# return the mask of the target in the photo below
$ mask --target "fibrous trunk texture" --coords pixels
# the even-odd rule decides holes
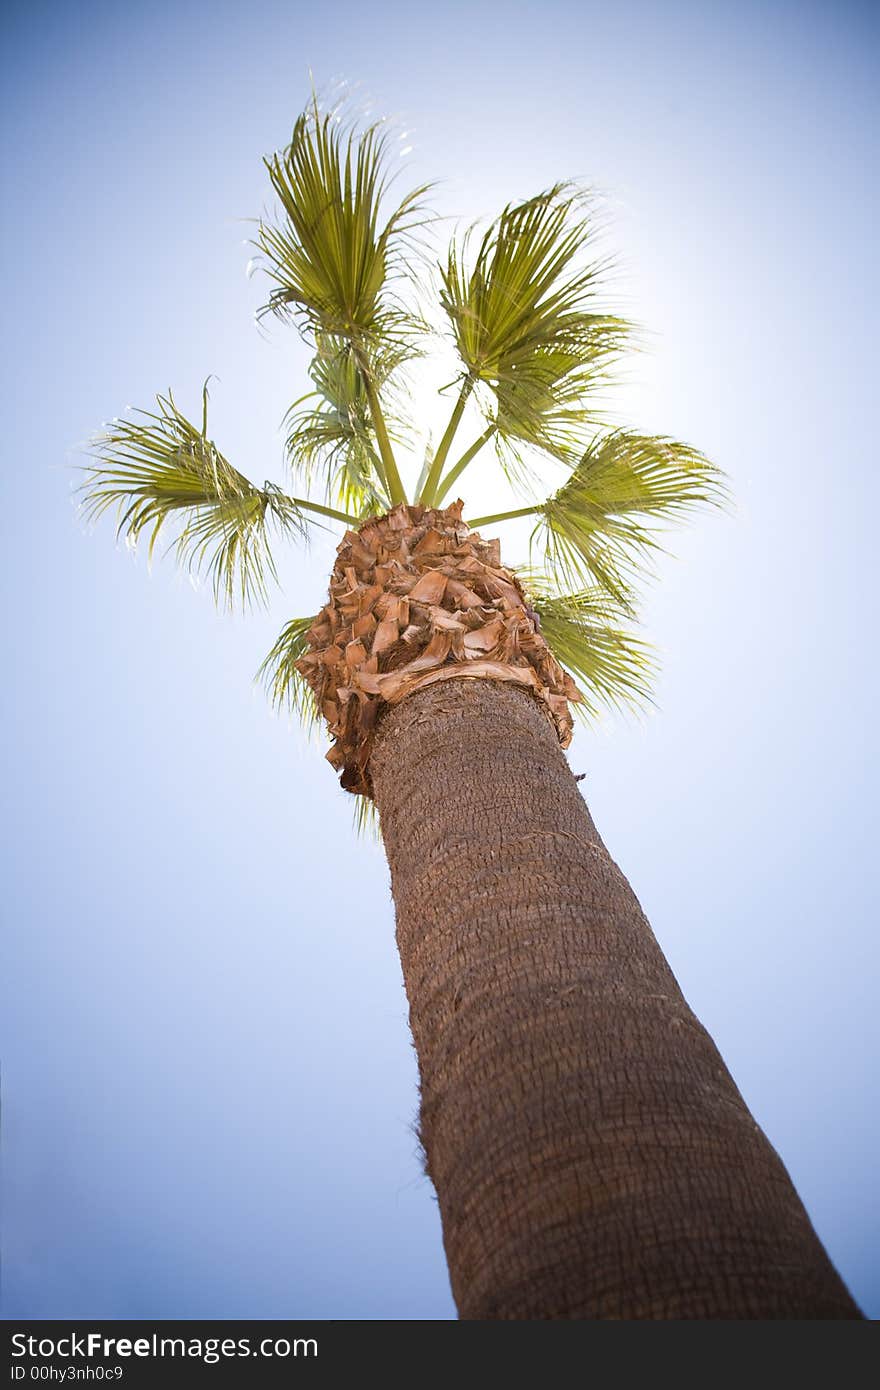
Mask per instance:
[[[371,796],[369,762],[377,716],[383,705],[396,703],[420,687],[462,677],[486,677],[522,685],[535,694],[553,720],[563,747],[571,740],[572,722],[568,704],[581,698],[577,688],[553,656],[515,575],[501,564],[498,540],[485,541],[461,521],[461,501],[441,510],[403,505],[346,533],[338,548],[328,601],[308,631],[310,651],[295,664],[308,682],[335,739],[327,758],[341,771],[341,783],[347,790]]]
[[[453,1293],[462,1319],[843,1319],[861,1316],[825,1253],[779,1158],[751,1116],[711,1039],[690,1011],[630,887],[600,841],[550,722],[535,696],[514,685],[458,679],[416,691],[381,714],[368,766],[391,868],[398,940],[421,1079],[421,1137],[438,1196]]]

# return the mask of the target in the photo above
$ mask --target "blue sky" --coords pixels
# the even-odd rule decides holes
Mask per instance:
[[[410,132],[412,179],[439,179],[437,211],[465,222],[568,176],[599,185],[608,209],[622,308],[651,330],[616,404],[628,424],[689,439],[729,473],[737,508],[676,536],[645,607],[646,631],[663,658],[655,711],[579,733],[570,753],[601,832],[639,897],[691,1004],[714,1037],[755,1116],[781,1154],[831,1255],[866,1312],[879,1315],[875,807],[875,423],[877,15],[858,4],[514,3],[308,7],[255,0],[255,4],[29,5],[9,21],[3,42],[4,490],[7,638],[4,967],[2,972],[4,1317],[451,1318],[434,1196],[417,1155],[415,1073],[382,850],[352,835],[351,809],[316,744],[273,714],[251,678],[284,621],[321,605],[333,549],[328,537],[281,562],[285,591],[251,619],[220,617],[185,578],[115,547],[110,522],[85,535],[70,498],[77,447],[127,404],[146,406],[166,387],[194,414],[203,377],[213,371],[211,434],[251,477],[282,479],[280,416],[304,387],[305,353],[291,332],[254,330],[261,285],[245,277],[249,223],[269,201],[261,156],[284,143],[310,88],[344,76]]]

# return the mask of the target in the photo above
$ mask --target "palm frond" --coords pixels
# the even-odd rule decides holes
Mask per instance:
[[[390,504],[382,489],[382,463],[378,453],[363,376],[351,345],[339,339],[319,334],[318,349],[309,370],[315,390],[295,403],[285,417],[289,430],[286,441],[287,457],[292,470],[310,485],[317,474],[322,478],[328,499],[359,515],[386,511]],[[375,372],[380,386],[398,364],[394,357],[377,356]],[[306,401],[317,402],[301,409]]]
[[[555,593],[549,577],[526,571],[519,576],[540,619],[541,631],[557,660],[574,678],[585,698],[574,710],[582,715],[595,716],[601,706],[613,708],[641,708],[650,698],[649,692],[656,666],[650,646],[636,637],[626,626],[626,616],[606,591],[596,586],[566,595]]]
[[[382,836],[380,818],[378,808],[374,800],[361,794],[355,794],[355,803],[353,817],[356,833],[367,839],[382,843]]]
[[[293,619],[286,624],[274,645],[260,666],[257,677],[264,685],[275,709],[286,709],[300,718],[309,732],[322,721],[313,690],[296,668],[295,663],[309,651],[308,632],[314,622],[314,617]],[[378,809],[371,798],[356,794],[353,819],[357,834],[382,842]]]
[[[210,576],[216,601],[232,607],[237,597],[244,607],[254,600],[265,600],[268,579],[278,580],[268,538],[270,529],[305,534],[305,520],[297,504],[269,481],[259,489],[227,461],[207,435],[207,382],[203,390],[203,419],[200,431],[178,409],[169,390],[167,397],[157,396],[158,412],[138,410],[135,419],[120,419],[93,442],[91,452],[97,463],[84,468],[82,511],[91,522],[116,506],[118,519],[117,534],[135,547],[143,532],[149,534],[148,555],[151,559],[157,542],[168,524],[177,523],[177,534],[172,543],[178,562],[193,574]]]
[[[360,133],[342,124],[335,113],[321,113],[316,100],[296,121],[289,147],[264,160],[283,215],[277,224],[260,220],[256,243],[274,287],[262,312],[293,317],[303,328],[343,338],[360,345],[405,340],[415,322],[394,293],[393,281],[408,269],[405,252],[412,250],[414,232],[426,221],[423,200],[427,185],[412,190],[386,214],[385,207],[390,185],[388,140],[377,123]]]
[[[536,350],[526,362],[511,365],[494,384],[496,407],[494,418],[499,444],[518,452],[523,445],[572,462],[585,444],[585,432],[595,427],[598,418],[590,403],[597,390],[609,380],[611,367],[619,358],[628,329],[622,320],[600,315],[585,316],[581,338],[577,344],[563,343]]]
[[[692,446],[661,436],[649,436],[618,430],[595,439],[561,488],[538,509],[540,519],[533,535],[543,537],[546,563],[566,581],[588,586],[597,583],[620,602],[626,603],[629,578],[644,568],[650,551],[657,548],[658,523],[673,521],[703,504],[722,506],[728,497],[722,473]]]
[[[256,679],[262,681],[274,707],[278,709],[285,708],[299,716],[309,729],[320,720],[320,713],[312,690],[294,664],[309,651],[307,636],[315,617],[294,618],[286,624],[274,645],[260,666]]]
[[[469,236],[460,247],[453,241],[442,277],[441,301],[449,319],[468,381],[486,383],[495,397],[494,420],[501,463],[510,460],[515,475],[522,467],[519,444],[571,458],[585,445],[586,430],[597,423],[589,400],[619,354],[631,328],[624,320],[598,311],[595,299],[606,266],[601,262],[585,263],[583,254],[595,235],[593,209],[587,193],[559,184],[525,203],[508,206],[483,236],[471,270],[467,269]]]

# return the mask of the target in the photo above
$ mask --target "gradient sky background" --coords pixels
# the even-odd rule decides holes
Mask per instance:
[[[602,834],[638,894],[690,1002],[715,1039],[756,1117],[780,1152],[833,1259],[867,1313],[879,1315],[876,839],[876,181],[878,10],[854,3],[379,4],[176,3],[29,5],[7,12],[3,38],[4,500],[7,643],[3,1002],[3,1310],[5,1318],[452,1318],[435,1198],[417,1157],[415,1075],[383,853],[351,832],[351,809],[316,744],[273,714],[251,679],[283,622],[322,603],[333,549],[327,537],[282,564],[286,593],[251,619],[220,617],[186,579],[115,547],[111,522],[86,535],[70,500],[75,448],[129,403],[146,407],[168,386],[193,416],[204,376],[213,371],[211,432],[229,458],[255,479],[282,478],[280,417],[304,386],[305,355],[291,330],[259,337],[252,320],[266,283],[245,278],[247,222],[268,204],[261,156],[284,144],[310,87],[344,75],[410,132],[412,181],[438,177],[437,210],[465,221],[569,176],[603,188],[621,261],[620,304],[653,332],[619,400],[622,420],[693,441],[729,473],[738,503],[733,517],[706,516],[677,537],[646,608],[646,628],[664,660],[655,711],[579,733],[570,754]]]

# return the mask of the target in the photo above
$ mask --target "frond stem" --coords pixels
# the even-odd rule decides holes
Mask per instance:
[[[364,382],[371,419],[375,433],[383,468],[382,482],[392,506],[407,502],[406,494],[398,471],[377,392],[373,380],[368,361],[360,350],[355,349],[357,362]]]
[[[533,505],[522,508],[480,517],[472,520],[468,520],[466,524],[472,529],[478,527],[538,514],[544,510],[544,504],[533,504]]]
[[[434,457],[429,474],[418,501],[421,505],[430,506],[436,505],[437,491],[443,468],[469,396],[474,387],[474,379],[469,375],[466,376],[446,429]]]
[[[492,437],[498,428],[493,422],[466,451],[457,462],[439,482],[435,496],[435,505],[439,506],[451,487],[461,474],[483,447]]]
[[[362,520],[344,512],[336,510],[315,502],[291,496],[290,501],[299,508],[317,513],[342,522],[350,526],[358,526],[362,524]]]

